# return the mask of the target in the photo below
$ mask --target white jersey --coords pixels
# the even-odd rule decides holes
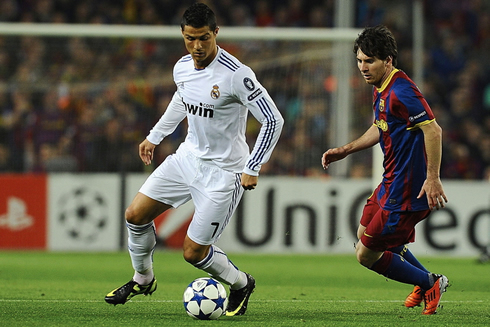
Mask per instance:
[[[265,89],[257,80],[252,70],[226,51],[218,47],[217,55],[211,63],[203,69],[196,69],[192,58],[190,54],[181,58],[174,67],[173,75],[177,90],[174,95],[164,114],[150,132],[147,138],[152,144],[159,144],[165,137],[173,132],[181,121],[186,117],[188,121],[188,133],[184,142],[185,146],[196,156],[204,160],[209,160],[223,169],[239,173],[243,172],[256,177],[262,164],[268,161],[280,135],[284,121],[275,104]],[[262,125],[251,154],[245,138],[246,122],[249,110]]]

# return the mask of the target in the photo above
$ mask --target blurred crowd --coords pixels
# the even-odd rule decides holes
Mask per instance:
[[[13,37],[0,35],[0,172],[50,172],[61,171],[84,172],[140,172],[148,169],[139,160],[137,147],[164,111],[175,89],[171,74],[173,64],[186,53],[181,40]],[[490,2],[485,0],[425,0],[424,4],[425,18],[424,82],[420,86],[444,131],[442,178],[490,180]],[[328,127],[332,82],[314,60],[306,68],[310,73],[300,93],[308,96],[302,97],[286,85],[302,77],[284,71],[256,70],[259,79],[270,92],[286,119],[284,135],[269,164],[265,165],[262,174],[289,175],[316,175],[321,173],[320,156],[330,145]],[[83,0],[1,0],[0,5],[0,22],[178,25],[184,9],[194,1],[178,0]],[[335,27],[335,0],[260,0],[256,1],[210,0],[205,2],[215,10],[221,26]],[[355,28],[384,24],[394,31],[399,47],[399,67],[412,76],[412,42],[411,1],[357,0],[355,4]],[[359,134],[369,127],[371,88],[359,82],[358,73],[356,69],[353,81],[360,91],[354,92],[362,105],[355,111],[363,117],[352,130]],[[261,49],[244,47],[228,42],[222,45],[245,63],[259,52],[265,58],[269,47],[279,48],[277,44],[261,43]],[[185,121],[158,149],[155,162],[161,162],[184,139],[186,130]],[[355,157],[349,168],[349,177],[370,177],[371,162],[367,156]],[[248,127],[249,142],[253,142],[258,125],[251,120]]]

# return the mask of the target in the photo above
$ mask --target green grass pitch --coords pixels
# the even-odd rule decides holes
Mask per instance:
[[[205,274],[184,262],[180,252],[157,251],[153,259],[159,289],[151,296],[138,296],[124,305],[113,306],[104,302],[105,294],[126,282],[132,277],[129,255],[125,253],[71,253],[17,252],[0,252],[0,325],[5,326],[227,326],[442,326],[490,326],[490,264],[480,264],[474,257],[465,259],[422,257],[421,262],[434,272],[447,274],[451,284],[441,301],[443,308],[434,316],[423,316],[420,308],[408,309],[403,306],[403,300],[413,287],[392,281],[362,267],[357,262],[354,255],[298,255],[230,254],[230,258],[243,270],[252,273],[257,281],[257,287],[250,301],[247,314],[237,317],[223,317],[216,321],[200,321],[192,319],[185,313],[182,302],[182,295],[188,283]]]

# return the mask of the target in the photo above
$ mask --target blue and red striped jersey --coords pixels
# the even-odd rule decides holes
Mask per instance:
[[[378,202],[383,209],[391,211],[417,211],[429,209],[426,196],[416,199],[426,178],[427,168],[427,162],[424,141],[424,135],[420,127],[431,122],[435,119],[433,112],[415,83],[402,70],[394,69],[380,88],[374,88],[373,93],[374,124],[378,127],[380,137],[379,142],[384,155],[383,165],[384,169],[383,178],[378,196]]]

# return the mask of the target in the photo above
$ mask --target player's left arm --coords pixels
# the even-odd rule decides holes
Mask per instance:
[[[440,170],[442,155],[442,129],[434,119],[430,123],[421,125],[420,128],[424,134],[424,141],[427,159],[427,176],[421,189],[418,198],[422,197],[425,194],[427,198],[430,210],[437,209],[444,207],[448,200],[445,194],[440,177]]]
[[[427,167],[426,178],[417,197],[420,198],[425,194],[427,198],[430,210],[442,208],[447,200],[440,178],[440,169],[442,157],[442,129],[435,120],[434,115],[429,105],[416,85],[406,79],[400,78],[393,88],[393,92],[392,101],[399,101],[396,103],[392,104],[393,113],[407,120],[407,129],[410,130],[420,128],[424,135],[424,140],[427,162]]]
[[[276,105],[266,90],[260,83],[251,69],[245,66],[237,70],[234,75],[232,81],[232,87],[233,91],[242,104],[246,106],[257,120],[262,124],[256,141],[242,173],[242,186],[246,189],[253,189],[257,184],[259,172],[262,165],[268,161],[279,139],[284,124],[284,120]]]

